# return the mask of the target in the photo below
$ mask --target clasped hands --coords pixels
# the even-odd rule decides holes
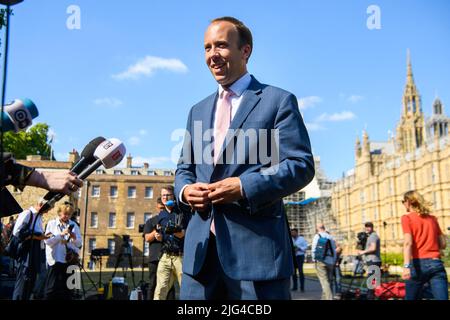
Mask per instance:
[[[189,204],[194,211],[204,211],[208,208],[210,204],[222,204],[231,203],[236,201],[242,199],[240,177],[230,177],[214,183],[195,183],[187,186],[183,191],[183,201]]]

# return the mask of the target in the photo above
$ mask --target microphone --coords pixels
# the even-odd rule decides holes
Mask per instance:
[[[100,137],[95,138],[88,143],[82,151],[80,159],[74,165],[71,169],[71,172],[78,174],[83,170],[89,165],[93,163],[96,159],[94,156],[95,149],[104,141],[107,140],[103,137],[99,136]],[[49,200],[58,195],[58,192],[48,192],[44,197],[45,200]]]
[[[100,144],[106,140],[103,136],[99,136],[90,141],[85,147],[81,153],[81,156],[77,163],[72,167],[71,171],[74,173],[79,174],[83,170],[89,165],[93,163],[96,159],[94,156],[94,153],[96,149]]]
[[[4,111],[1,115],[2,119],[2,128],[3,132],[12,131],[17,132],[25,130],[32,125],[32,119],[36,118],[39,114],[38,110],[34,103],[29,99],[26,98],[22,100],[16,99],[11,103],[4,106]]]
[[[170,208],[175,206],[175,202],[172,200],[168,200],[165,205]]]
[[[0,0],[0,4],[7,5],[11,5],[9,6],[15,5],[23,1],[24,0]]]
[[[78,177],[83,180],[89,176],[95,170],[102,165],[107,169],[111,168],[117,165],[121,162],[125,155],[126,149],[123,143],[119,140],[115,138],[110,139],[106,140],[99,145],[94,152],[94,157],[98,160],[96,160],[84,170],[80,173]]]
[[[95,170],[102,165],[107,169],[111,168],[117,165],[121,162],[124,157],[126,153],[126,149],[123,143],[119,140],[115,138],[111,138],[100,143],[94,152],[94,157],[96,160],[83,170],[78,176],[79,179],[83,180],[89,176]],[[62,193],[58,193],[44,204],[39,211],[39,213],[45,212],[53,207],[55,203],[61,199],[65,195]]]

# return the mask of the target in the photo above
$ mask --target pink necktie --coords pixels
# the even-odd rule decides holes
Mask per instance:
[[[234,93],[230,90],[225,90],[222,92],[222,96],[218,104],[216,114],[216,126],[214,132],[214,164],[216,164],[218,160],[225,138],[231,122],[231,108],[232,110],[231,98]],[[214,219],[213,219],[210,226],[210,230],[215,236],[215,228]]]

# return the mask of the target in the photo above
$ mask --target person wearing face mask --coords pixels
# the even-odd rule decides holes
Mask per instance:
[[[45,300],[70,300],[72,296],[72,292],[68,286],[67,280],[70,275],[67,271],[72,262],[67,259],[73,254],[78,254],[82,245],[82,240],[80,230],[77,224],[70,220],[74,210],[72,204],[66,202],[58,207],[57,212],[58,217],[48,222],[46,229],[46,256],[48,267],[47,277],[45,285]]]

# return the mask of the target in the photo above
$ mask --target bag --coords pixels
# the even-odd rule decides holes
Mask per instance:
[[[405,283],[401,282],[397,282],[393,281],[394,282],[383,283],[377,287],[375,289],[375,293],[374,291],[375,296],[382,300],[393,299],[404,299],[406,294]]]
[[[67,264],[70,265],[79,265],[80,263],[80,258],[78,253],[74,250],[70,248],[66,245],[66,255],[65,259]]]
[[[315,248],[314,255],[316,261],[323,262],[325,261],[326,256],[334,256],[334,254],[332,250],[331,242],[329,238],[322,237],[320,234],[318,234],[319,238],[317,244]],[[328,255],[328,251],[332,252],[330,253],[332,254]]]
[[[23,256],[24,253],[28,252],[30,248],[31,240],[24,240],[30,235],[31,231],[31,224],[33,215],[30,211],[30,217],[28,222],[25,227],[21,228],[18,235],[16,236],[12,234],[9,241],[7,246],[5,248],[4,254],[15,260],[16,260]]]

